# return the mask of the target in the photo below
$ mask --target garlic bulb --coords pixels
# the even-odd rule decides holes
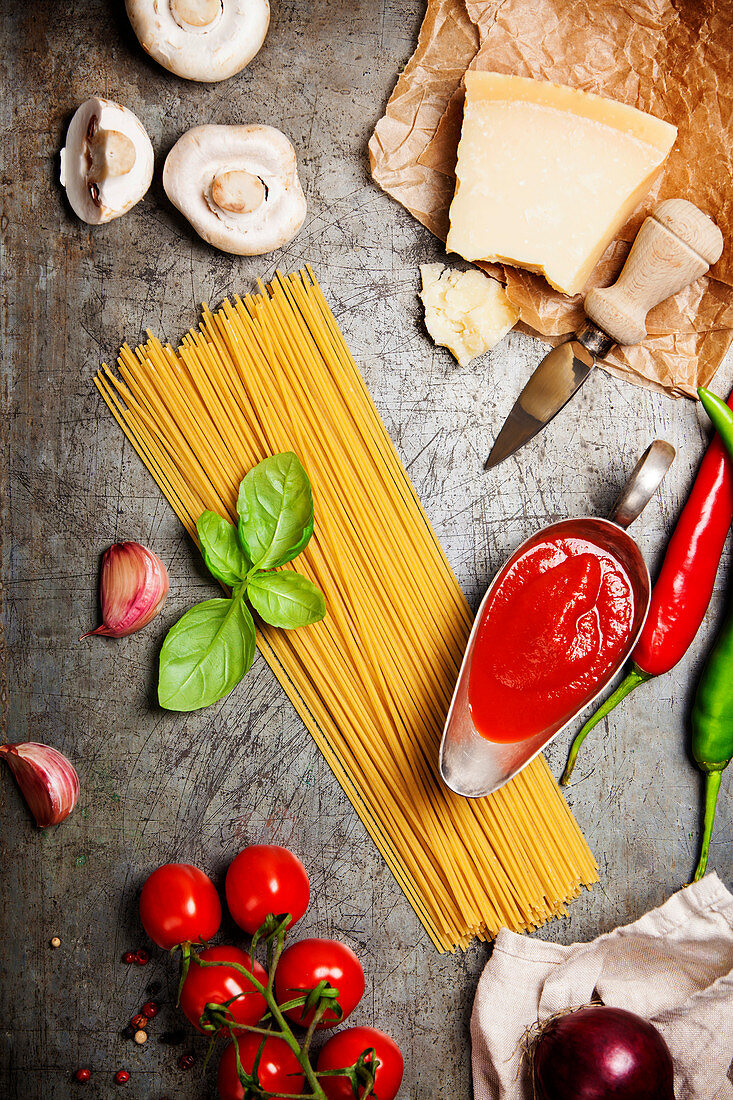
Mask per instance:
[[[102,625],[95,630],[87,632],[83,637],[97,634],[113,637],[121,637],[134,633],[152,620],[162,607],[168,593],[169,581],[165,565],[154,553],[141,544],[132,541],[114,544],[105,552],[102,563],[101,592]]]
[[[0,753],[11,769],[25,799],[39,826],[46,827],[60,823],[71,813],[77,801],[79,792],[79,782],[77,773],[70,761],[56,749],[41,743],[28,742],[15,744],[0,744]]]

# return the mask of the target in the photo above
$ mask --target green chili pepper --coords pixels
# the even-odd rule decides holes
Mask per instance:
[[[705,873],[722,773],[733,757],[733,608],[728,613],[704,667],[697,691],[692,712],[692,754],[699,768],[705,775],[705,804],[703,837],[700,857],[693,881],[698,881]],[[698,395],[729,453],[733,456],[733,411],[718,397],[704,388],[699,388]]]

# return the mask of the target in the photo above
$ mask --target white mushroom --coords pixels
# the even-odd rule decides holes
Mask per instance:
[[[268,30],[270,14],[269,0],[126,0],[127,12],[135,33],[146,52],[166,69],[186,79],[204,82],[225,80],[243,69],[261,48]]]
[[[65,147],[61,151],[60,179],[74,212],[84,221],[91,224],[105,223],[125,213],[140,200],[149,188],[153,173],[154,155],[150,139],[137,117],[128,109],[112,101],[94,97],[86,101],[77,109],[68,128]]]
[[[295,236],[305,220],[306,202],[298,177],[296,154],[291,142],[278,129],[263,125],[203,125],[187,131],[171,149],[164,166],[163,185],[167,195],[203,239],[218,249],[240,255],[261,255],[282,246]]]

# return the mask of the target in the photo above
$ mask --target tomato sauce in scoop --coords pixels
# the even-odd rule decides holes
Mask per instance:
[[[634,597],[630,578],[620,561],[605,549],[583,538],[561,537],[535,542],[511,564],[489,598],[477,633],[471,661],[468,692],[471,714],[476,730],[491,742],[521,742],[551,727],[559,728],[592,698],[613,669],[630,638],[634,615]]]

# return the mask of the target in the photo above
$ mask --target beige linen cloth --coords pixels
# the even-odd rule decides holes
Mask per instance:
[[[699,882],[685,888],[634,923],[601,936],[587,944],[563,946],[501,930],[478,985],[471,1024],[474,1100],[532,1100],[532,1090],[520,1050],[526,1027],[566,1008],[588,1003],[595,993],[604,1004],[625,1008],[653,1022],[666,1039],[675,1063],[675,1100],[732,1100],[733,1088],[733,897],[713,872]]]

